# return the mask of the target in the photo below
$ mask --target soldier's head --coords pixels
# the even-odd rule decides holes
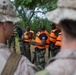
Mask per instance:
[[[54,23],[52,23],[51,26],[52,29],[56,29],[56,24]]]
[[[26,30],[29,31],[30,31],[30,26],[26,26]]]
[[[58,0],[57,4],[58,8],[53,11],[47,13],[46,16],[48,19],[48,20],[52,21],[61,27],[61,29],[63,33],[62,34],[67,38],[76,39],[76,0]]]
[[[44,25],[40,25],[38,28],[39,31],[44,31],[45,30],[45,26]]]
[[[14,5],[12,4],[10,0],[0,0],[0,37],[2,35],[5,39],[6,40],[10,39],[11,37],[11,35],[13,31],[13,26],[14,28],[13,23],[19,21],[20,19],[16,17],[16,13]],[[1,34],[1,32],[2,32],[2,33]]]

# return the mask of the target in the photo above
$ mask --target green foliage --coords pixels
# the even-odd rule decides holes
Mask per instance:
[[[46,31],[47,29],[49,33],[51,29],[50,25],[51,23],[45,19],[41,19],[37,17],[36,16],[34,20],[33,18],[33,22],[31,19],[34,15],[34,14],[39,12],[35,12],[35,8],[38,7],[42,9],[46,8],[47,10],[48,11],[43,11],[43,13],[47,13],[45,12],[55,9],[57,6],[56,2],[57,4],[57,0],[14,0],[14,5],[15,5],[20,17],[21,17],[22,20],[19,24],[20,27],[25,27],[26,25],[30,25],[31,29],[35,31],[36,34],[37,30],[37,27],[40,25],[44,25],[46,27]],[[26,16],[26,14],[28,10],[31,10],[30,14],[28,15],[30,16]],[[25,10],[26,7],[27,10]],[[20,8],[20,9],[19,10],[19,8]]]
[[[49,2],[49,6],[50,10],[54,10],[57,6],[57,0],[51,0],[51,5]]]
[[[38,28],[40,25],[44,25],[46,30],[49,32],[51,31],[51,26],[50,25],[51,23],[45,19],[39,19],[37,16],[33,22],[32,21],[30,26],[31,28],[35,33],[35,35],[38,30]]]
[[[32,9],[38,5],[43,8],[47,7],[48,9],[52,9],[56,8],[56,4],[57,0],[14,0],[14,2],[16,6],[17,7],[21,6],[19,5],[26,7],[30,9]]]

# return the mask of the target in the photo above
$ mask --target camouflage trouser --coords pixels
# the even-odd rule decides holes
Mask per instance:
[[[15,37],[13,35],[9,41],[8,40],[9,47],[10,49],[12,45],[12,47],[14,52],[16,52],[16,46]]]
[[[39,68],[44,69],[45,65],[45,55],[46,49],[41,49],[35,48],[35,55],[37,64]]]
[[[24,45],[25,56],[31,61],[31,56],[30,45],[28,42],[25,42]]]
[[[24,48],[25,46],[23,41],[19,42],[20,44],[20,51],[21,55],[25,55],[25,51]]]
[[[54,47],[51,51],[51,56],[54,57],[57,55],[60,50],[60,46],[56,46],[58,47]]]

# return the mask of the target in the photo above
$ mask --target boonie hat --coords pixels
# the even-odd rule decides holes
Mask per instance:
[[[0,0],[0,22],[4,22],[8,21],[15,22],[20,21],[20,17],[19,19],[16,15],[15,7],[11,2],[10,0]]]
[[[49,20],[57,24],[62,20],[67,19],[76,20],[76,0],[58,0],[57,5],[58,8],[52,11],[46,13],[45,15],[47,18]]]

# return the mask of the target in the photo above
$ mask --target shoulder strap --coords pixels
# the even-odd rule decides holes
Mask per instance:
[[[13,54],[12,52],[8,59],[4,68],[1,75],[14,75],[14,73],[16,69],[21,58],[21,55],[17,54],[13,52]]]

